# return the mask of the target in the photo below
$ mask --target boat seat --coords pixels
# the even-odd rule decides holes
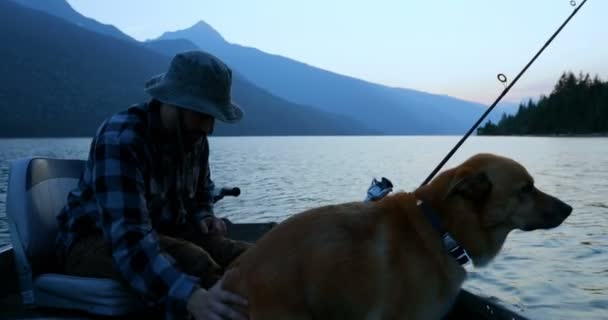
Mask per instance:
[[[15,257],[15,263],[20,285],[23,303],[29,307],[44,307],[79,310],[98,315],[111,316],[132,314],[142,310],[146,305],[132,292],[120,283],[111,279],[79,277],[54,273],[55,249],[55,241],[58,229],[56,217],[67,201],[67,194],[77,186],[85,164],[84,160],[71,160],[30,157],[15,160],[10,163],[10,171],[7,189],[7,204],[6,211]]]

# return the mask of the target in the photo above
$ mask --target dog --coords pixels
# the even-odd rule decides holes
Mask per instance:
[[[572,208],[564,202],[537,189],[531,176],[522,165],[511,159],[491,154],[476,154],[460,165],[443,172],[426,185],[411,193],[399,192],[375,202],[356,202],[320,207],[297,214],[285,220],[267,233],[249,250],[236,259],[229,268],[238,268],[224,282],[223,287],[245,297],[249,300],[248,312],[252,320],[368,319],[439,319],[449,311],[466,277],[466,269],[460,264],[469,259],[475,267],[485,266],[497,255],[510,231],[517,229],[527,231],[557,227],[570,215]]]

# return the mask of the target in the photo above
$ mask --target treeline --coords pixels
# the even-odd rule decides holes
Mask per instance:
[[[490,121],[476,130],[479,135],[583,135],[608,134],[608,82],[604,82],[596,75],[592,80],[589,74],[581,74],[577,77],[571,71],[562,75],[549,96],[541,96],[537,102],[530,100],[526,103],[520,104],[518,111],[515,115],[504,115],[496,125]]]

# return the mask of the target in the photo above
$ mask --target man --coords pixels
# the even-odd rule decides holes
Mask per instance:
[[[247,304],[244,299],[221,289],[221,279],[224,268],[247,248],[248,244],[226,239],[226,225],[213,214],[213,183],[210,178],[208,162],[209,154],[207,135],[212,133],[215,119],[230,123],[240,120],[244,113],[231,100],[232,71],[216,57],[200,51],[191,51],[176,55],[172,60],[168,71],[149,80],[144,89],[153,97],[150,102],[134,106],[109,118],[101,125],[92,141],[88,160],[78,187],[68,195],[68,203],[58,217],[60,230],[57,241],[57,251],[65,273],[73,275],[113,278],[124,282],[148,301],[165,308],[167,317],[184,317],[189,313],[196,319],[247,319],[229,306]]]

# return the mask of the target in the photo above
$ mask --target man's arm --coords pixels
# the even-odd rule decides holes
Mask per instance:
[[[102,214],[104,233],[107,239],[109,238],[114,261],[119,271],[129,283],[131,287],[148,299],[166,303],[167,311],[173,314],[185,315],[188,298],[199,287],[197,278],[181,272],[170,256],[161,250],[156,232],[152,228],[144,193],[144,178],[142,168],[145,157],[142,144],[129,137],[121,137],[111,133],[100,137],[95,147],[94,186],[98,207]]]
[[[194,213],[196,220],[199,221],[205,217],[214,216],[214,209],[213,194],[215,186],[214,182],[211,180],[210,169],[208,163],[206,165],[206,170],[201,170],[201,172],[205,172],[205,176],[200,178],[195,198],[196,206]]]
[[[194,201],[195,201],[195,207],[193,213],[195,220],[198,221],[210,216],[214,216],[214,208],[213,193],[215,188],[215,184],[211,179],[211,175],[209,161],[209,146],[208,139],[204,138],[199,147],[202,148],[201,152],[203,154],[198,164],[201,168]]]

